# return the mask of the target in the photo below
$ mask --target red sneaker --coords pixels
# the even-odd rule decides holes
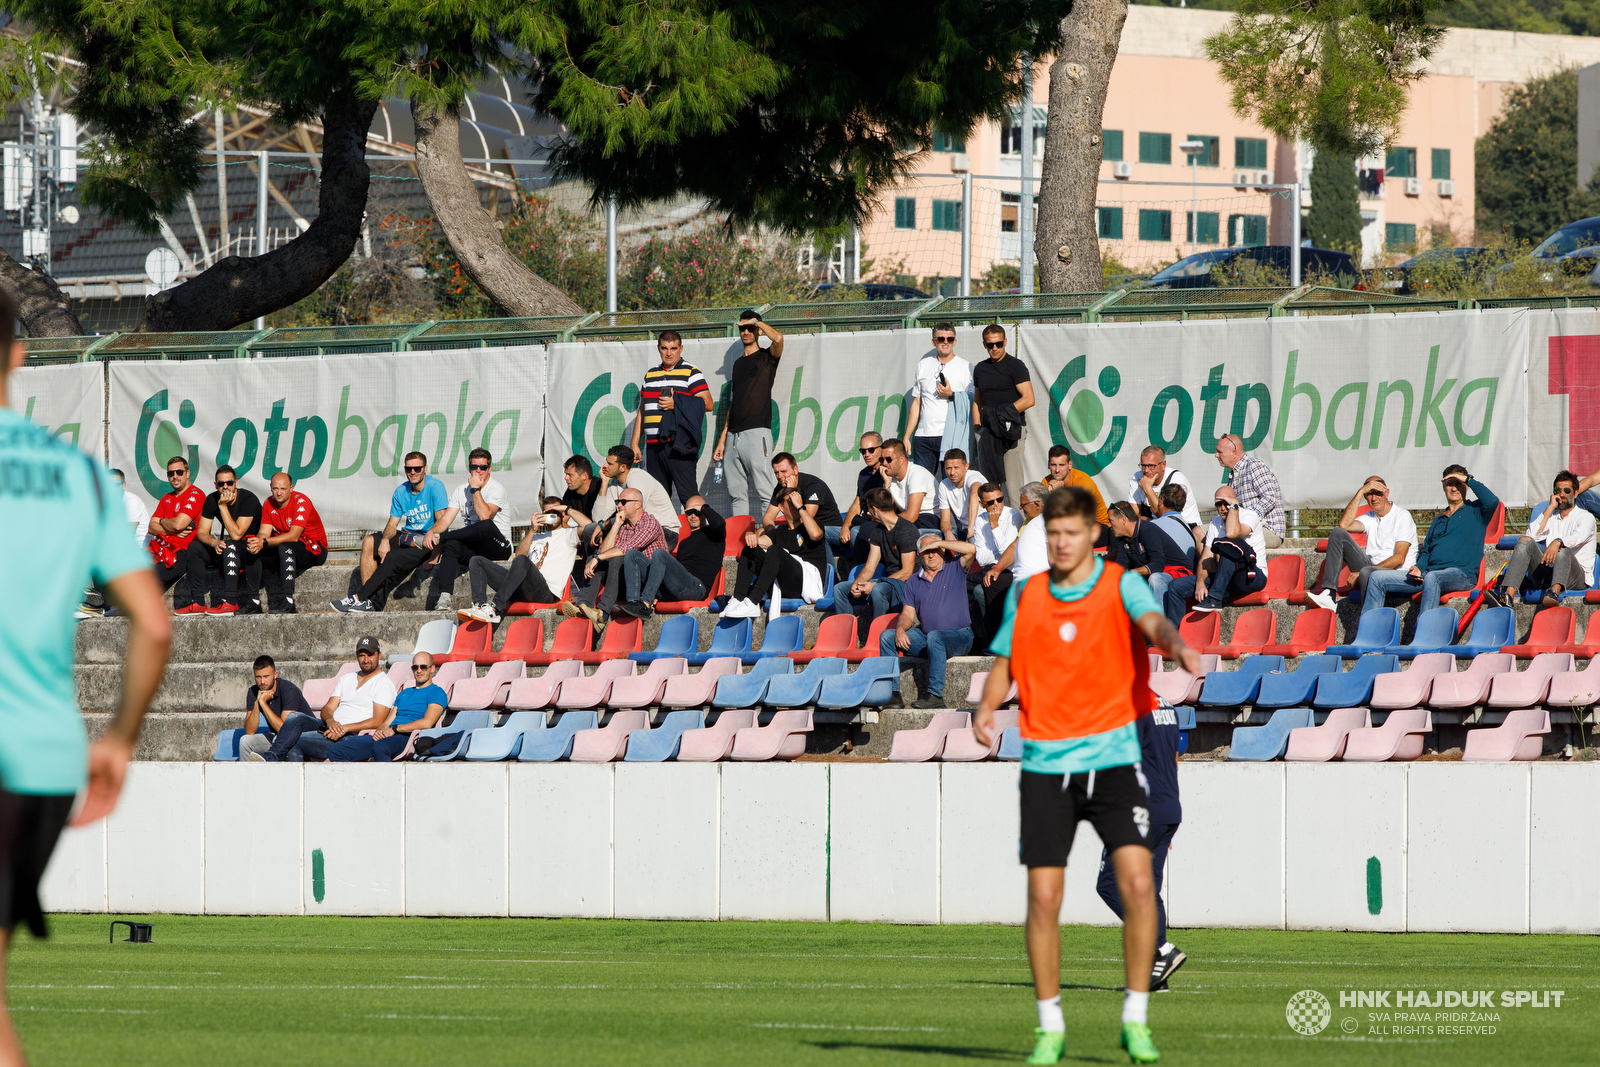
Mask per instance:
[[[207,614],[219,616],[230,616],[235,614],[238,610],[238,605],[226,602],[221,604],[213,606],[207,610]]]
[[[184,616],[202,614],[207,614],[207,608],[203,605],[197,603],[193,603],[182,607],[176,608],[173,613],[178,616]]]

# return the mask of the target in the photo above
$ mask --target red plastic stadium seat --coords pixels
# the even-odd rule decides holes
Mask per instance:
[[[857,648],[856,641],[857,628],[854,616],[846,614],[834,614],[821,620],[815,645],[812,649],[790,653],[788,657],[798,663],[804,663],[819,657],[841,656]]]
[[[488,650],[492,632],[488,624],[477,620],[472,620],[459,625],[456,629],[452,646],[449,652],[435,657],[435,663],[465,662],[472,663],[478,654]]]
[[[1236,619],[1229,644],[1208,646],[1202,649],[1204,654],[1214,654],[1229,659],[1235,659],[1243,655],[1259,653],[1265,645],[1274,641],[1276,634],[1276,612],[1270,608],[1258,608],[1244,613]]]
[[[614,618],[607,626],[602,637],[601,646],[596,650],[579,653],[575,657],[587,664],[593,665],[612,659],[626,659],[631,652],[643,652],[642,633],[643,621],[637,618],[619,617]]]
[[[890,613],[876,618],[871,622],[866,640],[859,648],[839,652],[840,657],[851,663],[861,663],[867,658],[881,656],[880,641],[882,633],[899,617],[899,613]],[[855,622],[854,616],[842,616],[851,619],[852,626]]]
[[[1581,658],[1592,658],[1600,655],[1600,610],[1590,614],[1584,639],[1581,643],[1570,643],[1558,647],[1555,651],[1565,653],[1569,653]]]
[[[1182,620],[1179,629],[1180,635],[1190,648],[1203,649],[1220,643],[1221,618],[1219,612],[1188,612]]]
[[[1506,516],[1506,509],[1503,502],[1498,504],[1487,527],[1484,541],[1485,545],[1492,546],[1496,545],[1505,532]]]
[[[1296,593],[1300,593],[1300,602],[1304,601],[1305,571],[1304,558],[1297,554],[1274,556],[1268,561],[1268,583],[1262,591],[1237,598],[1231,603],[1238,607],[1264,605],[1270,600],[1293,600]]]
[[[737,557],[742,553],[744,546],[743,535],[754,528],[756,521],[755,517],[748,515],[736,515],[728,518],[725,525],[725,557]]]
[[[540,609],[555,609],[560,601],[544,603],[522,602],[510,603],[504,615],[509,616],[530,615]],[[570,595],[571,580],[570,576],[563,588],[562,599]]]
[[[573,618],[560,621],[555,630],[551,648],[548,652],[542,651],[529,652],[522,657],[525,663],[536,665],[546,665],[565,659],[575,659],[590,650],[593,638],[593,623],[587,618]]]
[[[719,569],[707,597],[701,600],[683,601],[672,601],[658,600],[654,606],[655,612],[659,614],[685,614],[698,607],[709,607],[716,597],[725,593],[726,576],[724,570]]]
[[[1290,640],[1283,644],[1268,644],[1261,649],[1261,654],[1294,657],[1309,653],[1321,653],[1336,641],[1337,614],[1332,609],[1316,608],[1302,611],[1295,621]]]
[[[1501,652],[1514,655],[1520,659],[1530,659],[1542,653],[1554,653],[1563,646],[1571,645],[1575,642],[1576,617],[1572,607],[1558,606],[1541,610],[1534,616],[1527,640],[1524,644],[1502,646]]]
[[[1357,545],[1365,547],[1367,542],[1367,536],[1364,530],[1352,532],[1348,531]],[[1317,540],[1316,551],[1326,554],[1328,548],[1329,538],[1324,538]],[[1357,517],[1371,513],[1371,508],[1364,506],[1358,510]]]
[[[510,623],[507,628],[504,645],[498,653],[487,648],[475,657],[475,662],[483,665],[509,661],[522,661],[526,653],[543,651],[543,620],[538,618],[521,618]]]

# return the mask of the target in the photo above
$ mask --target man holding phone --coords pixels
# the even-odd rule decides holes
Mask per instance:
[[[904,437],[913,443],[912,461],[937,477],[940,472],[940,458],[946,449],[942,447],[949,419],[958,418],[957,405],[966,405],[969,411],[972,403],[972,366],[955,354],[956,333],[952,323],[942,321],[933,328],[934,351],[919,361]],[[965,451],[969,434],[963,434],[950,446]]]
[[[704,416],[711,404],[711,392],[704,374],[697,368],[684,362],[682,336],[673,329],[661,332],[657,344],[660,363],[645,373],[640,399],[639,418],[635,418],[630,445],[637,461],[642,461],[647,472],[670,491],[675,490],[681,507],[698,492],[696,469],[704,435]]]
[[[578,550],[578,523],[560,497],[546,496],[542,502],[542,510],[532,515],[528,532],[523,536],[507,568],[485,556],[474,556],[468,564],[473,606],[456,612],[459,618],[497,624],[511,603],[551,604],[559,600],[571,575]],[[498,591],[492,601],[487,593],[491,585]]]

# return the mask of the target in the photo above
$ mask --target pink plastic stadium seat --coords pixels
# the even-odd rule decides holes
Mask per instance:
[[[954,730],[971,728],[971,713],[966,711],[935,712],[926,728],[898,731],[894,734],[888,761],[893,762],[925,762],[939,758],[945,746],[947,735]]]
[[[1017,726],[1021,711],[1013,708],[996,709],[991,729],[990,743],[986,746],[978,744],[972,728],[968,727],[955,729],[946,735],[944,746],[940,759],[945,762],[967,762],[994,759],[998,752],[1001,734],[1006,730]]]
[[[396,688],[397,693],[412,684],[413,674],[411,670],[411,658],[404,656],[394,662],[389,668],[387,672],[389,678]],[[318,705],[311,705],[314,711],[318,709]]]
[[[1550,733],[1549,712],[1543,709],[1519,709],[1508,711],[1503,724],[1492,728],[1475,728],[1468,732],[1462,759],[1466,761],[1536,761],[1543,753],[1543,736]]]
[[[1337,616],[1332,609],[1316,608],[1302,611],[1295,619],[1289,642],[1281,644],[1268,644],[1260,651],[1266,655],[1298,656],[1308,653],[1321,653],[1334,644],[1336,638]]]
[[[793,760],[805,753],[806,735],[813,730],[813,713],[809,710],[781,710],[774,712],[769,724],[765,727],[755,726],[737,730],[729,757],[742,761]]]
[[[539,710],[552,707],[561,687],[567,680],[581,678],[583,674],[583,664],[576,660],[561,660],[548,665],[541,676],[513,680],[504,706],[509,710]]]
[[[476,665],[469,659],[447,663],[440,665],[434,676],[434,684],[438,685],[446,691],[447,697],[452,693],[455,685],[458,681],[473,679],[476,675]]]
[[[713,658],[703,665],[698,673],[680,675],[668,679],[660,704],[665,708],[695,708],[709,705],[717,682],[722,676],[740,674],[741,662],[738,656]]]
[[[486,675],[481,678],[470,678],[459,681],[452,690],[450,704],[451,710],[479,710],[504,707],[513,681],[525,677],[526,666],[519,660],[492,663]]]
[[[1436,676],[1454,674],[1455,658],[1452,652],[1423,653],[1415,657],[1407,670],[1377,675],[1374,679],[1370,704],[1371,708],[1388,710],[1420,707],[1428,701]]]
[[[1574,660],[1570,654],[1550,652],[1537,655],[1525,671],[1505,673],[1493,679],[1486,706],[1500,708],[1523,708],[1538,705],[1545,702],[1553,676],[1573,670]]]
[[[1342,708],[1330,710],[1324,722],[1318,726],[1297,728],[1290,731],[1284,760],[1302,762],[1324,762],[1341,758],[1344,754],[1349,733],[1357,729],[1371,729],[1371,714],[1366,708]]]
[[[1349,731],[1343,756],[1344,762],[1412,761],[1421,756],[1424,746],[1424,735],[1433,731],[1430,711],[1423,709],[1392,710],[1382,726]]]
[[[1152,693],[1172,704],[1194,704],[1199,698],[1206,674],[1221,670],[1221,656],[1201,654],[1201,672],[1198,676],[1192,675],[1180,667],[1150,677],[1149,684]]]
[[[755,726],[756,712],[750,709],[722,710],[714,724],[706,728],[688,730],[683,733],[677,758],[679,762],[713,762],[726,759],[732,750],[737,732]]]
[[[615,711],[607,724],[599,729],[580,730],[574,734],[570,761],[604,763],[622,759],[625,754],[628,734],[636,730],[647,730],[649,726],[647,711]]]
[[[1435,677],[1427,705],[1437,711],[1475,706],[1488,699],[1490,684],[1495,676],[1514,670],[1515,657],[1509,654],[1496,652],[1477,655],[1466,671]]]
[[[1236,619],[1229,643],[1212,645],[1202,649],[1202,653],[1218,655],[1226,659],[1236,659],[1244,655],[1260,653],[1264,646],[1275,641],[1277,620],[1274,608],[1258,608],[1244,613]]]
[[[1576,618],[1572,608],[1562,605],[1539,611],[1534,617],[1527,640],[1521,644],[1503,646],[1501,651],[1512,654],[1522,659],[1534,658],[1544,653],[1554,652],[1557,648],[1575,643]]]
[[[1600,699],[1600,658],[1592,658],[1584,671],[1570,671],[1553,676],[1545,703],[1552,707],[1565,707],[1578,708],[1594,706]],[[1594,615],[1600,618],[1600,610]]]
[[[619,677],[613,682],[606,705],[615,710],[647,708],[661,703],[669,679],[686,675],[688,671],[687,661],[681,656],[651,661],[644,675]]]
[[[985,671],[972,673],[966,702],[974,707],[978,706],[982,699],[984,689],[990,672]],[[1013,680],[1001,705],[1006,706],[1015,706],[1018,699],[1018,686]]]
[[[604,704],[610,694],[613,683],[616,679],[634,676],[636,666],[632,661],[624,659],[612,659],[600,663],[592,676],[575,678],[564,682],[556,699],[556,707],[564,710],[597,708]]]

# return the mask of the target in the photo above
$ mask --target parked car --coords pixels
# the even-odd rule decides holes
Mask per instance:
[[[1244,259],[1275,268],[1287,276],[1290,270],[1290,246],[1264,246],[1222,248],[1185,257],[1151,277],[1144,287],[1164,289],[1216,287],[1217,283],[1212,273],[1213,269],[1226,265],[1242,266]],[[1303,246],[1301,250],[1302,276],[1331,275],[1336,277],[1339,285],[1348,288],[1360,288],[1359,266],[1348,253]]]
[[[1399,295],[1424,295],[1433,289],[1477,278],[1507,262],[1511,257],[1506,249],[1466,247],[1429,249],[1392,268],[1385,269],[1379,287]]]
[[[846,288],[858,288],[864,290],[867,300],[930,299],[930,295],[914,287],[887,283],[862,283],[858,286],[842,286]],[[842,287],[837,283],[822,283],[816,287],[815,292],[819,299],[824,298],[833,290]]]
[[[1600,285],[1600,217],[1592,217],[1564,225],[1538,245],[1530,254],[1529,258],[1537,263],[1549,265],[1548,271],[1540,275],[1543,281],[1555,281],[1558,274],[1574,281],[1586,281],[1591,285]],[[1502,271],[1508,268],[1508,264],[1501,267]]]

